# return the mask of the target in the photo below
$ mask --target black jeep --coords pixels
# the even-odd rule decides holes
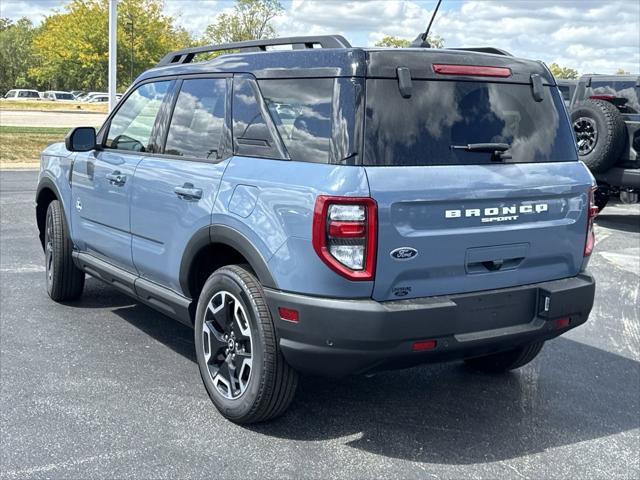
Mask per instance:
[[[597,75],[589,74],[580,78],[570,106],[571,118],[576,137],[580,158],[590,169],[596,178],[599,186],[596,196],[596,203],[601,211],[611,195],[619,195],[623,203],[637,203],[640,190],[640,92],[640,75]]]

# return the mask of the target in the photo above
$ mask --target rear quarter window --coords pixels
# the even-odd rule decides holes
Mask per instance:
[[[472,152],[450,148],[476,143],[508,143],[511,147],[508,152],[512,158],[505,161],[518,163],[565,161],[577,161],[574,139],[559,90],[554,87],[544,87],[543,100],[537,103],[532,96],[531,85],[466,81],[414,81],[411,98],[403,98],[399,91],[397,80],[369,79],[366,85],[365,151],[363,160],[366,165],[390,166],[399,165],[409,166],[492,163],[491,153]]]
[[[314,78],[312,79],[294,79],[262,80],[258,83],[273,120],[292,160],[304,161],[318,163],[328,163],[331,149],[332,127],[332,102],[334,86],[334,80],[330,78]]]

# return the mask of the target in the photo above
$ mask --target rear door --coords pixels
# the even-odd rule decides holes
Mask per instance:
[[[464,81],[414,81],[412,98],[402,98],[396,80],[368,79],[367,84],[367,104],[364,160],[372,198],[378,203],[379,226],[378,251],[374,299],[383,300],[461,293],[521,285],[576,275],[582,267],[587,227],[588,194],[592,179],[585,167],[578,161],[571,130],[558,89],[545,85],[542,101],[534,101],[531,85]],[[492,151],[475,151],[467,145],[481,143],[507,144],[510,148],[503,153]]]
[[[224,160],[231,155],[229,121],[230,109],[228,92],[231,84],[231,77],[218,76],[214,77],[199,77],[179,80],[174,97],[166,113],[163,131],[158,133],[162,147],[158,155],[145,156],[136,169],[131,208],[131,222],[133,261],[141,277],[180,293],[179,271],[182,258],[188,243],[198,231],[210,225],[213,205],[224,170],[227,164]]]
[[[103,145],[100,149],[84,153],[78,153],[73,165],[72,184],[72,226],[79,249],[134,273],[131,251],[130,204],[134,173],[144,153],[155,150],[152,139],[157,114],[170,87],[171,81],[146,83],[134,90],[115,113],[106,128]]]

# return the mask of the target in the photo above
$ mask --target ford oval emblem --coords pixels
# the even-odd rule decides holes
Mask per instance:
[[[417,256],[419,252],[415,249],[410,247],[400,247],[390,252],[391,257],[397,260],[409,260]]]

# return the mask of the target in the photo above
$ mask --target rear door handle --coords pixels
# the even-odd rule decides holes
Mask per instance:
[[[121,174],[119,171],[115,171],[111,173],[106,175],[106,177],[109,181],[110,184],[117,186],[123,186],[126,182],[126,175]]]
[[[179,198],[186,200],[197,200],[202,198],[202,189],[194,188],[193,184],[189,183],[186,183],[182,186],[178,186],[174,188],[174,191]]]

